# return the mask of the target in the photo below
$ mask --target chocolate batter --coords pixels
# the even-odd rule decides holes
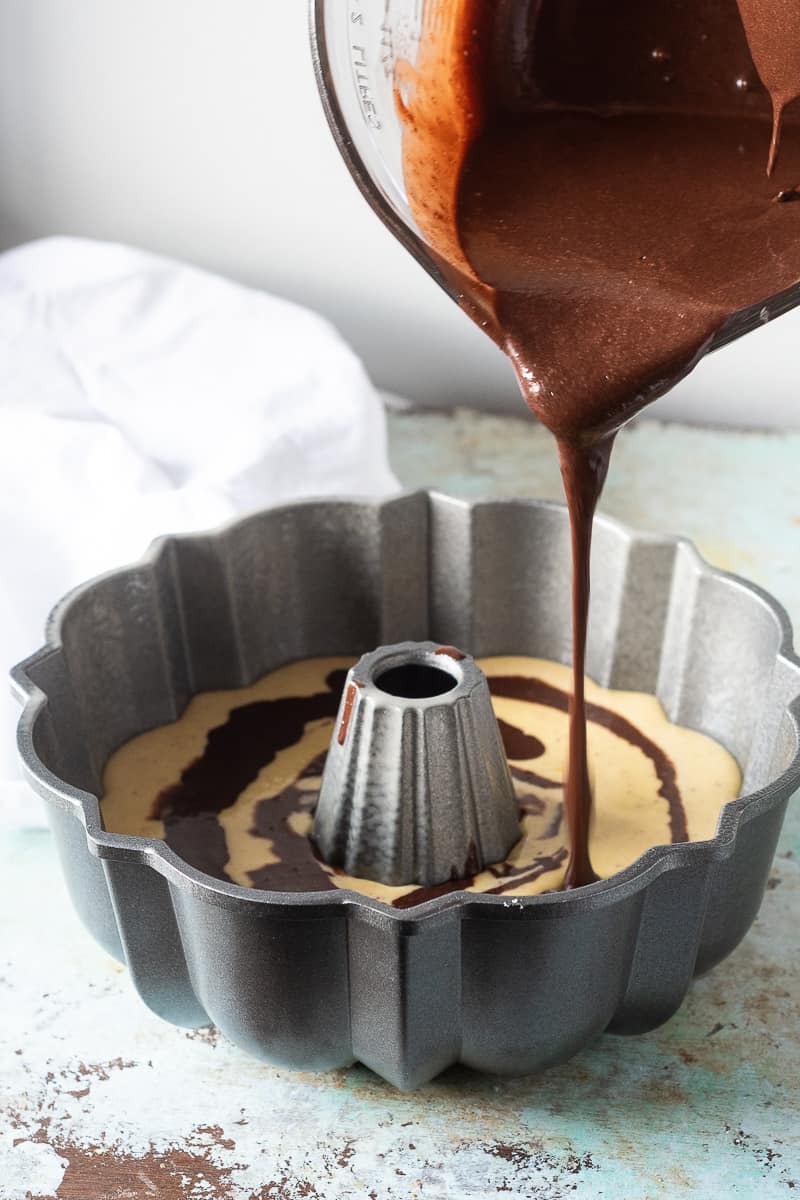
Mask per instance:
[[[403,155],[408,198],[419,227],[459,290],[463,306],[511,357],[526,403],[556,436],[571,521],[574,570],[571,732],[566,800],[572,847],[565,886],[578,886],[596,879],[589,853],[591,798],[587,763],[584,673],[592,519],[604,482],[615,435],[624,423],[693,368],[728,317],[800,281],[800,205],[789,204],[800,181],[800,125],[784,110],[800,93],[800,7],[795,0],[523,0],[427,0],[418,63],[398,70],[398,105],[405,124]]]
[[[216,877],[249,886],[289,892],[349,887],[401,908],[458,890],[522,896],[562,886],[568,857],[563,800],[563,771],[567,747],[570,670],[562,665],[523,657],[483,659],[519,802],[522,837],[505,862],[431,888],[393,887],[345,875],[317,859],[311,838],[313,813],[348,662],[338,659],[311,659],[278,669],[248,688],[197,695],[177,722],[142,734],[117,751],[106,766],[102,811],[106,827],[116,832],[163,838],[184,860]],[[712,836],[721,805],[738,794],[741,778],[734,759],[708,737],[670,724],[654,696],[605,690],[587,680],[589,747],[597,814],[590,841],[596,870],[605,877],[626,866],[652,845]]]

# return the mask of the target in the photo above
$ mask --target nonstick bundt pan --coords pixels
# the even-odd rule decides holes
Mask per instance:
[[[266,510],[212,534],[163,538],[140,562],[79,587],[54,609],[44,646],[12,672],[23,706],[18,743],[28,779],[45,801],[70,893],[81,919],[99,942],[129,968],[135,987],[151,1010],[179,1026],[214,1024],[244,1050],[271,1063],[306,1069],[340,1068],[358,1059],[400,1088],[416,1087],[455,1062],[503,1075],[529,1073],[570,1057],[603,1030],[632,1035],[658,1026],[678,1009],[693,976],[714,966],[740,942],[758,911],[788,798],[800,784],[800,661],[792,654],[790,625],[782,609],[759,589],[710,568],[685,541],[641,535],[603,518],[596,521],[588,672],[604,686],[655,692],[671,719],[717,738],[736,756],[744,773],[743,796],[724,807],[713,840],[652,848],[624,872],[580,890],[521,898],[455,893],[399,911],[348,890],[283,895],[220,882],[185,864],[163,842],[105,832],[99,809],[102,770],[110,754],[130,737],[176,718],[196,691],[246,685],[271,668],[311,655],[357,655],[394,642],[433,639],[479,655],[524,654],[570,661],[569,527],[563,506],[537,501],[462,502],[439,495],[413,494],[380,502],[325,500]]]

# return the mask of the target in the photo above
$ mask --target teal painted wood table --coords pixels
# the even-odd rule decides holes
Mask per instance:
[[[795,799],[789,814],[762,910],[751,934],[729,959],[695,985],[677,1017],[652,1034],[625,1040],[606,1035],[569,1063],[539,1076],[509,1082],[454,1069],[415,1094],[400,1095],[361,1066],[325,1075],[295,1074],[255,1064],[211,1030],[185,1032],[160,1022],[138,1002],[124,970],[107,958],[82,931],[67,902],[48,834],[18,833],[3,840],[0,857],[0,1200],[57,1197],[61,1200],[301,1200],[410,1200],[502,1196],[514,1200],[652,1200],[656,1197],[750,1197],[771,1200],[800,1193],[800,808]],[[639,528],[688,535],[715,564],[741,572],[775,592],[800,627],[800,434],[737,434],[644,423],[622,435],[603,505],[605,511]],[[397,412],[390,417],[392,460],[404,485],[432,486],[460,496],[561,495],[550,437],[531,422],[457,412],[451,416]]]

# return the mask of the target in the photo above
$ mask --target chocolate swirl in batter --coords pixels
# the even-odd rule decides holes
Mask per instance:
[[[261,769],[274,760],[278,752],[295,744],[312,721],[335,718],[347,671],[333,671],[326,680],[328,691],[311,696],[259,701],[232,709],[226,723],[209,732],[203,754],[184,770],[179,781],[158,794],[151,816],[163,822],[166,842],[186,861],[216,878],[227,879],[224,869],[228,856],[224,833],[217,820],[219,813],[233,805],[246,786],[256,779]]]
[[[327,675],[325,692],[260,701],[232,708],[226,722],[209,731],[203,753],[183,771],[179,780],[159,793],[151,815],[163,822],[165,840],[184,860],[217,878],[230,879],[225,869],[229,856],[225,834],[218,818],[282,751],[299,742],[310,725],[325,720],[333,726],[346,673],[340,669]],[[291,827],[296,814],[313,814],[325,757],[325,752],[312,759],[289,786],[257,803],[250,835],[269,840],[274,861],[248,873],[253,886],[274,891],[330,890],[335,887],[335,872],[317,859],[310,836]],[[588,703],[587,717],[649,758],[659,782],[658,794],[667,805],[671,840],[680,842],[688,838],[687,824],[674,767],[667,754],[629,720],[606,707]],[[534,773],[526,764],[543,756],[547,749],[539,739],[502,718],[499,724],[513,776],[518,786],[521,815],[542,815],[546,809],[542,798],[524,788],[559,789],[563,783]],[[569,694],[542,679],[512,675],[488,676],[492,695],[569,712]],[[567,855],[565,845],[519,866],[508,861],[487,868],[497,879],[496,886],[482,889],[491,894],[509,893],[562,866]],[[406,908],[472,885],[474,875],[433,886],[413,889],[393,900],[395,907]],[[559,802],[541,839],[546,842],[560,835],[564,810]]]
[[[658,793],[668,805],[671,842],[677,843],[689,840],[686,816],[678,785],[675,767],[665,752],[623,716],[599,705],[586,703],[587,722],[602,725],[615,735],[640,750],[651,760],[660,784]],[[524,677],[508,677],[497,676],[488,678],[492,695],[522,700],[555,708],[565,713],[569,712],[570,698],[569,694],[543,681]]]

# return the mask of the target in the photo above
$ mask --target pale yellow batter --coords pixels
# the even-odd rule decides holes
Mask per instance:
[[[164,823],[151,815],[159,793],[179,780],[184,769],[203,754],[208,731],[225,723],[231,710],[254,701],[316,695],[327,690],[325,680],[332,670],[350,667],[351,659],[320,658],[294,663],[267,674],[249,688],[198,694],[178,721],[141,735],[120,748],[109,761],[104,775],[103,818],[109,831],[158,838],[165,837]],[[590,722],[588,735],[594,811],[590,848],[593,869],[604,878],[627,866],[651,846],[671,841],[668,805],[659,793],[660,784],[653,761],[641,750],[602,725]],[[738,795],[742,777],[735,759],[710,737],[669,723],[657,698],[641,693],[610,691],[587,680],[587,701],[622,715],[665,752],[674,767],[691,840],[713,837],[721,806]],[[227,846],[226,876],[239,884],[252,887],[251,873],[278,861],[274,841],[253,831],[257,806],[296,784],[309,798],[286,817],[286,827],[297,837],[308,838],[319,781],[318,774],[297,779],[328,746],[334,726],[333,717],[308,723],[301,738],[277,756],[218,818]],[[506,863],[513,870],[534,865],[537,859],[561,861],[532,880],[507,888],[506,895],[534,894],[560,887],[566,864],[566,829],[561,815],[562,788],[540,788],[518,779],[515,784],[523,807],[522,836]],[[538,703],[494,697],[496,716],[544,744],[544,753],[531,761],[511,760],[511,765],[559,782],[563,780],[568,751],[568,721],[565,712]],[[507,676],[535,678],[569,692],[572,672],[563,665],[526,657],[495,657],[479,661],[488,677]],[[392,903],[416,890],[415,886],[392,887],[343,875],[318,863],[334,884]],[[486,870],[477,876],[466,890],[493,891],[503,882],[501,873]]]

